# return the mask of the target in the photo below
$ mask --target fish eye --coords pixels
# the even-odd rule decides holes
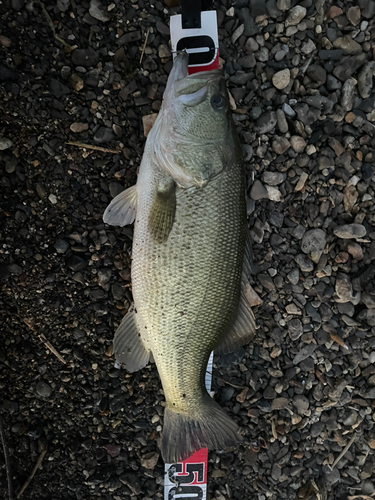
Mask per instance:
[[[220,95],[213,95],[211,99],[211,104],[214,110],[220,110],[224,108],[225,104],[225,99]]]

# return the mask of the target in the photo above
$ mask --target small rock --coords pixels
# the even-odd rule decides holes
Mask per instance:
[[[324,478],[326,482],[329,486],[331,486],[336,483],[340,480],[340,473],[338,469],[336,467],[332,469],[329,465],[325,465],[324,467],[323,465]]]
[[[295,260],[302,272],[310,272],[314,270],[314,265],[312,261],[307,257],[303,254],[298,254],[295,258]]]
[[[351,24],[354,26],[358,25],[360,21],[361,17],[361,12],[359,7],[357,6],[353,6],[349,8],[346,14],[347,17]]]
[[[69,94],[70,92],[69,88],[59,81],[55,79],[52,78],[50,82],[49,87],[51,94],[55,96],[58,100],[59,99],[65,95]]]
[[[306,73],[309,78],[320,85],[324,85],[326,83],[327,77],[327,73],[325,69],[319,65],[315,64],[311,64],[308,68]]]
[[[292,26],[294,26],[300,23],[302,19],[306,16],[307,11],[306,8],[299,5],[297,5],[291,9],[289,13],[288,17],[285,22],[285,27]]]
[[[88,125],[89,124],[80,122],[76,122],[70,125],[70,129],[71,131],[76,133],[80,133],[86,130],[88,130]]]
[[[333,19],[343,14],[343,10],[339,7],[334,5],[330,7],[326,13],[326,18],[329,19]]]
[[[326,236],[325,232],[321,229],[318,228],[309,230],[305,233],[302,239],[301,246],[302,251],[306,254],[308,254],[313,262],[318,263],[323,252],[325,246],[326,240]]]
[[[347,250],[350,255],[356,260],[359,261],[363,259],[364,255],[362,248],[358,243],[350,241],[347,246]]]
[[[275,87],[280,90],[284,89],[285,88],[289,85],[290,81],[290,71],[287,67],[286,69],[280,71],[274,74],[272,78],[272,82]]]
[[[59,239],[55,242],[54,246],[57,252],[58,253],[62,254],[66,252],[69,248],[70,246],[65,240]]]
[[[275,186],[281,184],[285,179],[285,174],[278,172],[272,172],[266,171],[262,176],[262,180],[267,184],[273,186]]]
[[[11,40],[7,37],[3,35],[0,35],[0,46],[7,48],[9,48],[10,47],[12,43]]]
[[[305,54],[306,55],[311,54],[315,49],[316,51],[316,46],[314,42],[309,38],[308,37],[308,41],[303,44],[301,50],[301,52]]]
[[[345,54],[349,54],[352,55],[362,51],[362,49],[361,45],[354,40],[352,39],[350,35],[346,35],[346,36],[338,38],[333,42],[333,46],[337,49],[341,49],[343,50]]]
[[[277,8],[281,11],[285,12],[289,10],[290,10],[291,6],[291,0],[277,0]]]
[[[348,224],[336,227],[333,232],[338,238],[347,239],[356,238],[354,239],[363,238],[366,234],[366,228],[361,224],[354,223],[352,224]]]
[[[353,291],[351,282],[349,276],[343,273],[339,272],[336,277],[335,290],[337,297],[336,301],[341,303],[345,303],[350,301],[352,297],[352,293]]]
[[[36,391],[38,395],[45,398],[49,398],[50,397],[52,393],[52,389],[50,385],[44,381],[40,380],[36,385]]]
[[[262,304],[262,301],[259,296],[249,283],[247,283],[243,291],[244,294],[251,307],[257,306]]]
[[[103,287],[109,282],[112,275],[112,272],[110,268],[102,268],[104,269],[99,269],[97,274],[98,278],[98,282],[99,286]]]
[[[357,81],[353,78],[349,78],[349,79],[345,81],[343,86],[342,88],[341,101],[341,105],[345,111],[350,111],[353,107],[355,86],[357,85]]]
[[[72,61],[75,66],[92,67],[96,65],[99,61],[99,53],[95,51],[95,50],[91,48],[85,49],[75,49],[72,53]]]
[[[9,139],[5,137],[0,137],[0,151],[2,151],[10,148],[13,146],[13,142]]]
[[[74,90],[79,91],[84,87],[84,83],[83,79],[79,76],[75,74],[72,74],[70,78],[70,83],[72,86]]]
[[[113,140],[114,136],[113,132],[110,128],[106,127],[100,127],[96,132],[94,135],[94,140],[97,144],[101,144],[109,142]]]
[[[57,204],[58,201],[56,195],[55,196],[52,192],[48,197],[49,201],[54,205]]]
[[[288,325],[288,334],[292,341],[295,341],[300,338],[303,333],[303,326],[300,320],[298,319],[292,319],[292,320],[288,322],[287,327]]]
[[[309,401],[306,396],[300,395],[295,395],[292,401],[293,406],[295,406],[297,410],[297,412],[301,415],[305,415],[308,411],[309,405]]]
[[[285,115],[284,111],[282,109],[278,109],[276,112],[277,118],[277,124],[278,128],[281,133],[286,133],[288,130],[288,124]],[[293,112],[295,115],[294,111]]]
[[[289,141],[284,137],[275,136],[275,137],[272,143],[272,150],[276,153],[280,155],[282,154],[289,149],[290,145],[291,145]]]
[[[156,120],[157,116],[158,116],[157,113],[155,113],[148,115],[144,115],[142,118],[143,128],[144,132],[144,136],[147,137]]]
[[[277,121],[277,117],[275,112],[271,111],[267,111],[266,113],[262,114],[256,122],[255,126],[254,128],[257,133],[261,134],[265,134],[271,131],[276,125]]]
[[[370,97],[373,87],[373,78],[375,75],[375,61],[368,61],[363,67],[359,73],[358,78],[358,89],[359,93],[363,99]]]
[[[361,294],[361,297],[362,301],[368,309],[375,309],[375,295],[371,295],[365,292]]]
[[[99,1],[100,0],[90,0],[89,14],[94,18],[100,21],[105,22],[109,21],[111,19],[105,11],[104,8]]]
[[[149,452],[141,457],[141,466],[146,468],[147,469],[153,470],[156,466],[159,459],[159,454],[156,452]]]
[[[130,473],[121,474],[123,475],[119,476],[119,480],[124,484],[129,487],[132,492],[136,495],[140,495],[141,491],[142,491],[138,477],[139,476],[135,473],[129,472]]]
[[[67,263],[68,267],[74,272],[80,271],[81,270],[86,267],[86,263],[85,260],[77,255],[73,255],[68,259]]]
[[[168,58],[171,56],[171,53],[168,46],[165,44],[160,44],[158,48],[158,54],[159,58],[163,59]]]
[[[353,75],[357,70],[365,61],[366,57],[363,52],[352,56],[347,56],[343,58],[340,62],[340,64],[335,67],[333,71],[333,75],[341,81],[345,81]]]
[[[292,136],[290,140],[290,143],[292,148],[295,152],[299,154],[303,152],[306,146],[306,142],[305,141],[302,137],[298,136]]]
[[[282,201],[282,195],[278,188],[277,188],[273,186],[267,185],[265,186],[267,191],[268,197],[271,201],[280,202]]]
[[[237,27],[235,31],[233,33],[231,39],[232,43],[235,44],[239,37],[243,34],[245,26],[243,25],[245,24],[241,24],[241,25]]]

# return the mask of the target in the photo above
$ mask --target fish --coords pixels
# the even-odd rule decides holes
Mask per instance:
[[[254,268],[246,214],[245,176],[241,146],[231,113],[228,93],[222,71],[215,70],[188,75],[188,55],[183,52],[177,54],[167,82],[160,111],[147,139],[136,183],[115,197],[104,211],[103,221],[111,225],[124,226],[134,222],[131,271],[133,302],[115,333],[113,345],[116,362],[131,372],[144,368],[152,359],[156,364],[165,396],[164,424],[161,442],[161,454],[167,464],[183,460],[201,448],[220,449],[236,446],[241,438],[240,428],[208,393],[204,383],[207,364],[211,351],[221,354],[230,352],[253,339],[256,329],[254,314],[246,298],[245,290]]]

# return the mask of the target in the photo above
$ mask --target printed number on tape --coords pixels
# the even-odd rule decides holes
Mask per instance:
[[[201,28],[182,29],[182,16],[178,15],[172,16],[170,22],[170,26],[172,50],[175,56],[178,51],[186,50],[189,55],[189,74],[203,71],[207,71],[219,68],[219,60],[217,20],[216,11],[201,11]]]
[[[196,452],[183,462],[172,464],[166,464],[165,489],[165,500],[206,500],[207,476],[207,466],[208,450],[205,448]]]

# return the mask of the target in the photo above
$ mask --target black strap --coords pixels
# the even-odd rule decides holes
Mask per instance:
[[[195,28],[201,28],[201,10],[210,10],[212,7],[212,0],[181,0],[182,16],[182,29]]]

